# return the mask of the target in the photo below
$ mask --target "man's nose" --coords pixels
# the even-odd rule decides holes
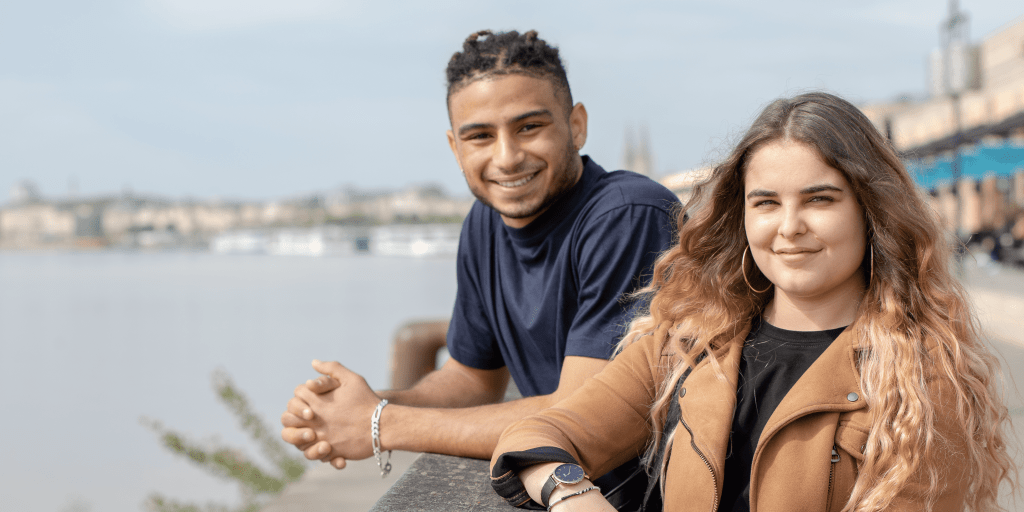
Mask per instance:
[[[509,174],[516,173],[525,158],[525,152],[518,141],[514,136],[506,135],[499,135],[494,146],[494,152],[492,160],[496,167],[503,172]]]

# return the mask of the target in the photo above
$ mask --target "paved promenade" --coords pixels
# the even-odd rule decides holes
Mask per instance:
[[[1007,384],[1007,400],[1013,419],[1018,445],[1024,445],[1024,377],[1024,271],[985,264],[976,258],[965,261],[963,278],[974,302],[983,326],[1002,362]],[[382,481],[374,459],[352,462],[346,469],[338,471],[327,465],[319,465],[307,472],[303,479],[290,485],[279,497],[265,508],[262,512],[364,512],[369,510],[374,504],[416,458],[416,454],[395,451],[392,459],[393,473]],[[1010,510],[1024,510],[1024,501],[1015,506],[1004,498],[1004,505]],[[1024,467],[1024,456],[1017,451],[1018,467]]]
[[[337,470],[329,465],[319,463],[305,473],[302,479],[289,485],[278,497],[260,512],[367,512],[376,502],[407,469],[419,454],[404,452],[392,452],[392,471],[387,478],[382,479],[376,461],[372,458],[361,461],[350,461],[344,470]]]
[[[1024,310],[1024,271],[984,263],[985,259],[973,259],[965,262],[963,278],[974,302],[983,327],[992,341],[992,345],[1000,357],[1006,382],[1007,402],[1013,422],[1013,429],[1016,435],[1015,444],[1010,447],[1016,452],[1017,468],[1024,468],[1024,396]],[[1007,493],[1003,493],[1000,502],[1008,511],[1024,510],[1024,500],[1011,501]]]

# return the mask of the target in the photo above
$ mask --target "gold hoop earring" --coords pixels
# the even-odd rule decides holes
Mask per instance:
[[[743,276],[745,282],[750,290],[758,294],[763,293],[767,291],[771,288],[772,284],[771,282],[769,286],[762,290],[756,290],[749,282],[745,268],[745,258],[747,253],[749,249],[749,245],[744,249],[741,261],[741,272]]]
[[[873,247],[872,243],[869,247],[869,274],[868,287],[870,287],[871,282],[873,278],[873,259],[874,261],[873,253],[874,255]]]

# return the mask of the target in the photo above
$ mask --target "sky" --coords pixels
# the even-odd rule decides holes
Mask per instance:
[[[575,99],[587,105],[590,135],[583,151],[609,170],[621,166],[627,130],[647,129],[657,174],[696,168],[720,158],[761,107],[774,98],[822,88],[861,103],[927,94],[927,54],[939,44],[939,23],[948,13],[943,0],[900,0],[833,3],[799,0],[764,2],[715,1],[559,2],[453,2],[286,0],[0,0],[0,204],[7,202],[13,185],[30,179],[45,198],[88,197],[131,192],[177,198],[260,200],[295,197],[350,186],[362,189],[398,189],[415,184],[438,183],[453,195],[469,193],[447,145],[444,66],[468,34],[481,29],[533,29],[561,50]],[[971,38],[980,39],[1023,15],[1024,4],[1008,0],[962,0],[959,5],[970,15]]]

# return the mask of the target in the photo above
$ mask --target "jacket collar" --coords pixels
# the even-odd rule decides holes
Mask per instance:
[[[736,393],[742,348],[749,331],[749,326],[715,352],[724,374],[724,379],[713,370],[707,359],[698,364],[682,386],[696,391],[679,397],[681,419],[692,432],[694,445],[707,459],[716,475],[722,475],[736,403]],[[858,345],[854,331],[848,328],[832,343],[801,377],[772,414],[761,435],[754,458],[755,467],[762,448],[774,434],[799,417],[818,412],[846,412],[866,408],[866,403],[859,382],[859,373],[856,366]]]

